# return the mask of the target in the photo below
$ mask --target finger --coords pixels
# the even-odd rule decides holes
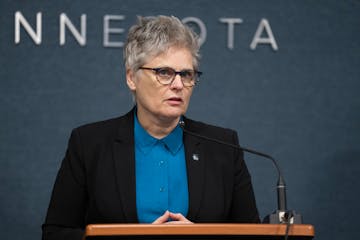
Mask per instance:
[[[191,221],[190,221],[180,213],[171,213],[170,211],[169,216],[173,222],[174,221],[186,223],[191,223]]]
[[[162,224],[167,222],[170,216],[170,215],[169,211],[166,211],[163,215],[158,218],[153,222],[151,223],[154,224]]]
[[[180,224],[178,225],[185,224],[192,224],[194,223],[188,220],[186,221],[172,221],[166,222],[163,224],[168,225],[177,225]]]

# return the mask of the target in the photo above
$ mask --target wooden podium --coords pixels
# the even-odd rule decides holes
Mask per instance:
[[[262,240],[271,239],[283,239],[286,231],[286,224],[196,224],[174,225],[131,224],[91,224],[86,227],[84,239],[102,239],[155,240],[230,240],[247,239],[252,240],[257,239]],[[300,224],[291,224],[289,230],[288,239],[299,240],[312,239],[314,236],[314,228],[312,225]]]

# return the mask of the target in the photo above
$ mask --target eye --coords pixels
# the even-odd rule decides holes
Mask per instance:
[[[161,77],[172,77],[174,74],[174,70],[170,68],[161,68],[157,69],[156,73]]]
[[[193,71],[189,70],[183,70],[185,71],[181,71],[180,76],[181,74],[181,77],[188,79],[193,79],[194,73]]]

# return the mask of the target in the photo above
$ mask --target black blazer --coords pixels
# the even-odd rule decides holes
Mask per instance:
[[[84,227],[88,224],[95,223],[137,223],[135,178],[134,121],[134,109],[127,114],[118,118],[86,125],[73,130],[69,142],[67,151],[57,176],[43,229],[43,239],[81,239]],[[184,132],[184,142],[188,179],[189,201],[189,209],[186,217],[193,222],[205,223],[216,222],[239,222],[256,223],[260,221],[256,205],[250,176],[244,161],[242,152],[231,147],[189,135]],[[184,117],[185,126],[189,131],[234,144],[238,144],[237,132],[230,130],[208,125],[188,119]],[[199,155],[199,160],[194,160],[193,154]]]

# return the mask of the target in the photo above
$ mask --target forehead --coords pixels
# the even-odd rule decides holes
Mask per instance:
[[[183,68],[192,69],[193,67],[193,60],[191,52],[186,48],[172,47],[170,47],[170,48],[154,57],[150,57],[148,60],[146,65],[152,64],[150,65],[153,67],[171,67],[175,69],[185,69]]]

